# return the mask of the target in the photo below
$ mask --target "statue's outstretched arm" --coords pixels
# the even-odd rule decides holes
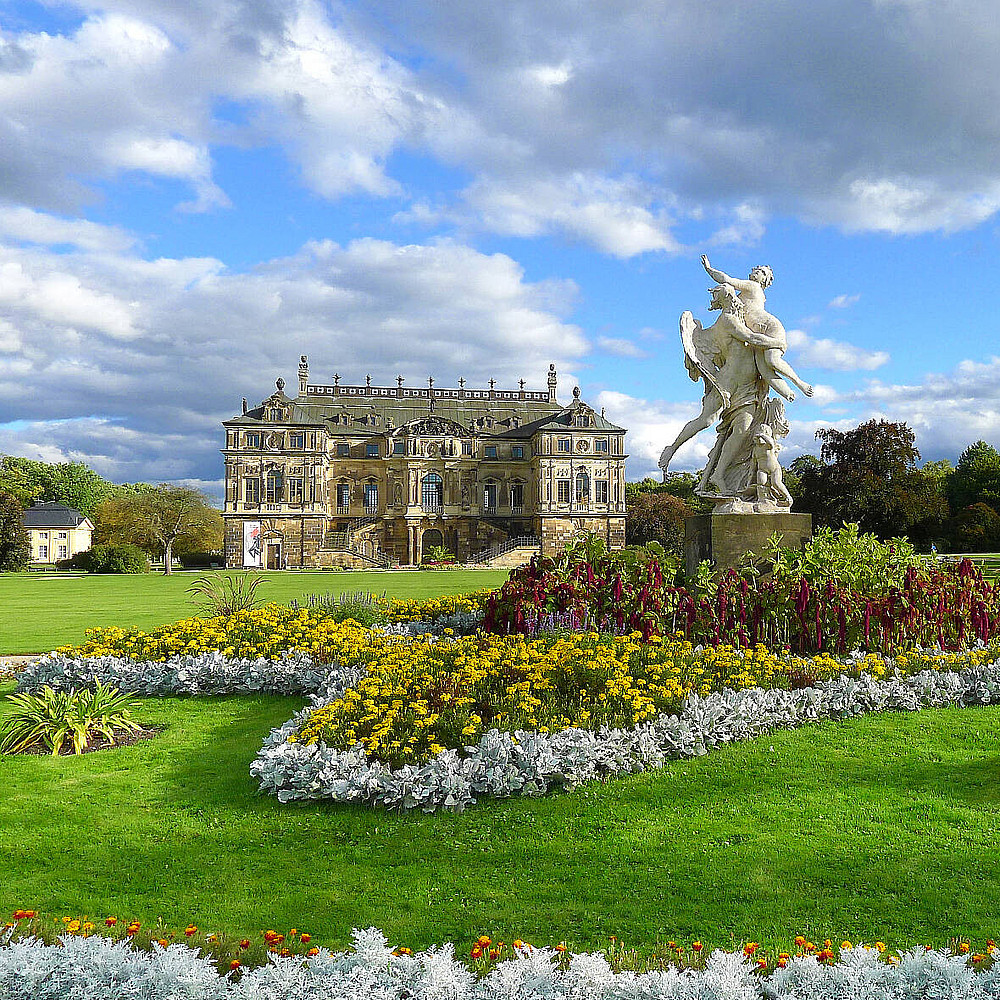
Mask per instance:
[[[739,291],[747,291],[759,286],[757,283],[748,279],[741,279],[735,278],[718,269],[712,267],[709,262],[707,255],[702,255],[701,259],[706,272],[719,284],[729,284]]]
[[[743,324],[741,324],[742,329],[740,329],[739,334],[746,342],[752,346],[764,349],[777,349],[783,351],[787,348],[787,343],[783,340],[774,338],[752,331]]]

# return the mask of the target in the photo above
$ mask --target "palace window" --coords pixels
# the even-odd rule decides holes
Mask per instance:
[[[485,448],[485,458],[490,459],[497,459],[497,445],[486,445]]]
[[[67,532],[63,531],[56,532],[56,538],[62,540],[66,540],[68,537]]]
[[[463,440],[462,445],[462,455],[469,456],[473,454],[473,450],[472,441],[468,440]]]
[[[66,544],[62,544],[58,546],[57,555],[57,559],[64,559],[68,557],[68,548]]]
[[[422,482],[421,500],[423,508],[428,511],[440,511],[443,505],[443,481],[441,476],[433,472],[425,476]]]
[[[245,446],[248,448],[261,448],[261,436],[260,432],[254,431],[245,433]]]
[[[298,477],[288,479],[288,502],[294,504],[302,504],[304,494],[303,487],[303,479]]]
[[[516,445],[512,447],[511,457],[514,459],[524,459],[524,446]]]
[[[337,457],[350,457],[350,445],[345,443],[337,443]]]
[[[257,477],[251,477],[244,480],[244,501],[247,505],[251,505],[255,506],[260,504],[261,492],[261,480]]]
[[[403,439],[395,439],[393,442],[393,455],[406,455],[406,441]]]
[[[558,452],[571,452],[571,439],[567,437],[558,439],[557,448]]]
[[[377,458],[380,454],[379,445],[377,442],[371,442],[366,444],[366,457],[373,457]]]
[[[524,497],[524,486],[520,483],[511,484],[510,491],[510,501],[513,514],[518,514],[523,513]]]
[[[498,485],[494,482],[488,482],[484,484],[484,511],[487,513],[495,513],[497,509],[498,497]]]
[[[265,480],[265,502],[271,504],[276,504],[281,502],[283,497],[283,475],[281,470],[270,470],[267,474]]]
[[[351,490],[349,482],[338,482],[336,485],[336,499],[337,513],[342,514],[348,513],[350,505],[350,494]]]
[[[606,480],[595,480],[595,502],[599,504],[607,504],[609,501],[609,482]]]
[[[557,482],[557,502],[563,504],[568,504],[570,501],[570,491],[571,483],[569,479],[559,479]]]
[[[375,482],[366,482],[364,485],[364,504],[367,515],[373,514],[377,512],[379,503],[378,498],[378,484]]]
[[[38,559],[41,561],[47,561],[48,557],[48,544],[40,544],[38,547]]]
[[[594,443],[595,452],[600,453],[608,453],[609,449],[609,444],[608,439],[596,439]]]
[[[294,432],[289,435],[289,447],[292,449],[305,449],[305,432]]]
[[[589,477],[584,471],[580,471],[576,478],[576,502],[589,502],[590,498],[590,482]]]

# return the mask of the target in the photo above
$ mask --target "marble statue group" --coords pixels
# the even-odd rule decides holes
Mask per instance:
[[[685,365],[692,380],[705,383],[701,412],[683,427],[675,440],[663,450],[658,464],[665,474],[677,449],[696,435],[717,422],[717,437],[697,488],[698,494],[716,501],[716,512],[788,512],[792,504],[777,457],[779,442],[789,431],[783,404],[796,398],[791,385],[810,397],[814,388],[802,380],[783,356],[788,344],[783,324],[766,309],[765,292],[774,279],[770,266],[753,267],[747,279],[736,279],[711,266],[707,256],[701,256],[703,266],[714,282],[709,309],[720,313],[718,320],[706,328],[687,310],[679,318]]]

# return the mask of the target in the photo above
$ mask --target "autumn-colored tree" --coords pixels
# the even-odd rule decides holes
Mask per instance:
[[[679,555],[683,552],[684,519],[694,512],[684,501],[663,489],[636,493],[627,503],[625,538],[627,545],[644,545],[654,541],[660,543],[668,553]]]
[[[161,484],[147,491],[113,498],[101,504],[97,511],[98,526],[96,541],[120,544],[135,544],[152,554],[163,558],[165,574],[171,574],[171,560],[176,551],[212,551],[221,549],[223,541],[223,521],[220,512],[210,505],[209,499],[197,490],[166,484]]]

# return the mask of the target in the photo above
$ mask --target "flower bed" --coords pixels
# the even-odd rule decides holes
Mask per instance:
[[[365,629],[350,619],[340,621],[342,606],[335,600],[314,599],[303,606],[286,606],[273,604],[214,618],[192,617],[157,627],[148,632],[114,627],[87,630],[88,641],[78,646],[67,645],[56,649],[56,653],[74,657],[96,657],[119,656],[152,661],[165,661],[174,656],[218,651],[226,657],[238,659],[274,658],[289,651],[302,651],[327,659],[352,658],[352,645],[365,644]],[[471,594],[445,596],[421,601],[372,597],[364,603],[377,611],[377,620],[390,624],[406,624],[411,632],[422,626],[433,627],[440,631],[453,625],[452,618],[468,623],[478,621],[491,591],[482,591]]]
[[[843,718],[871,712],[1000,703],[1000,668],[994,650],[992,663],[959,671],[923,670],[906,678],[898,674],[879,681],[866,673],[857,678],[842,674],[814,686],[787,690],[779,688],[717,691],[703,697],[692,693],[679,716],[664,714],[631,728],[592,730],[569,728],[553,733],[488,730],[475,745],[442,751],[425,763],[396,767],[370,758],[360,746],[340,750],[322,742],[302,743],[296,737],[313,712],[306,709],[269,734],[250,769],[264,790],[284,801],[314,799],[368,803],[389,808],[460,811],[483,796],[541,795],[555,787],[569,787],[583,781],[660,768],[667,760],[701,755],[720,744],[752,738],[775,728],[791,728],[823,718]]]
[[[837,959],[807,955],[788,956],[783,966],[767,974],[747,952],[714,951],[698,969],[663,968],[645,972],[615,972],[606,955],[521,946],[511,958],[490,965],[479,975],[457,959],[451,944],[410,955],[408,949],[392,949],[378,930],[354,931],[354,950],[336,953],[321,949],[309,958],[271,955],[268,965],[220,974],[209,958],[182,944],[154,945],[152,951],[138,951],[130,943],[97,936],[64,935],[55,946],[31,939],[0,943],[0,993],[5,996],[49,1000],[75,996],[112,1000],[125,996],[167,1000],[236,1000],[267,997],[271,1000],[370,1000],[373,996],[389,1000],[571,1000],[590,997],[605,1000],[758,1000],[855,1000],[919,1000],[934,996],[954,1000],[996,1000],[1000,995],[1000,970],[995,966],[976,973],[972,956],[918,948],[890,957],[874,947],[842,948]]]
[[[680,633],[696,644],[748,647],[762,643],[773,649],[787,647],[804,654],[827,651],[842,654],[859,647],[891,654],[914,647],[958,648],[1000,640],[1000,585],[990,583],[968,559],[956,564],[916,564],[909,566],[896,585],[864,590],[833,577],[818,581],[800,572],[765,577],[731,570],[718,581],[705,580],[678,585],[672,568],[664,569],[655,557],[633,563],[616,553],[569,550],[557,559],[535,556],[528,565],[512,572],[508,581],[487,602],[484,627],[498,633],[536,634],[555,615],[572,627],[622,632],[638,630],[645,636]]]

